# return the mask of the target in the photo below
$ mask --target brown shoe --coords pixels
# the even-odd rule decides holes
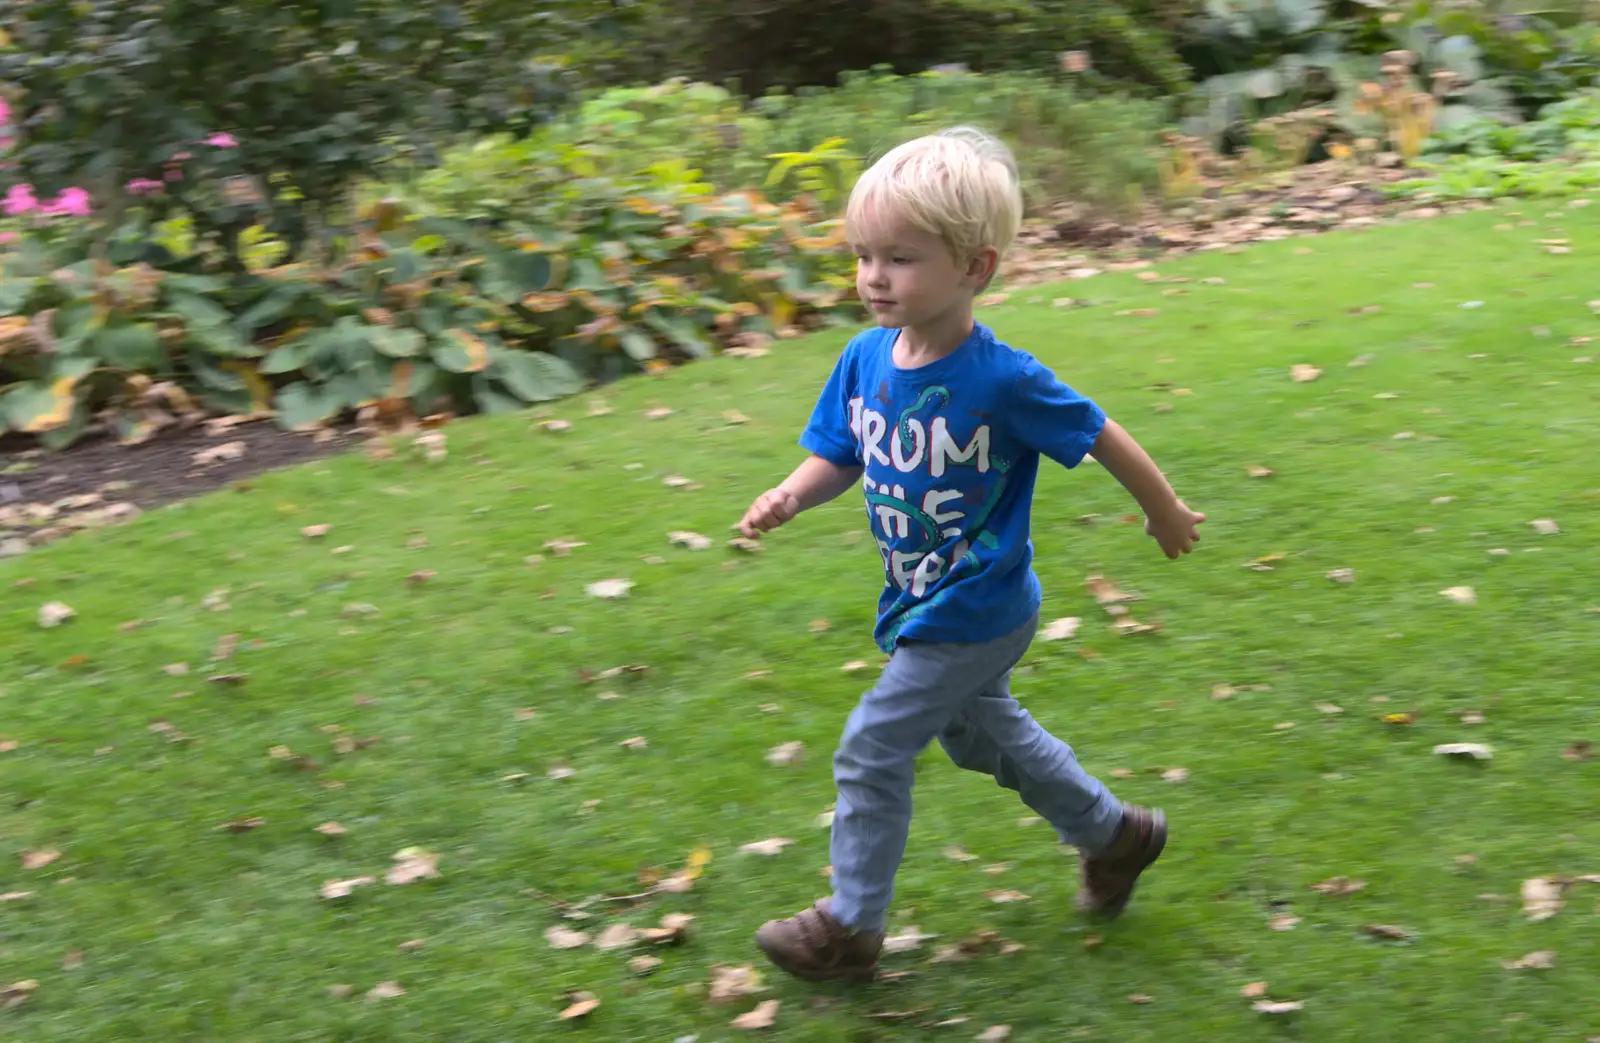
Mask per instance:
[[[1079,910],[1109,919],[1116,918],[1130,901],[1139,875],[1161,855],[1167,838],[1166,818],[1162,811],[1129,804],[1123,807],[1123,821],[1116,836],[1107,849],[1093,856],[1080,855],[1082,885],[1076,899]]]
[[[875,977],[883,938],[881,933],[865,933],[853,931],[836,920],[828,910],[828,899],[824,900],[790,918],[766,922],[756,933],[756,943],[774,965],[795,976],[810,981],[850,980],[869,981]]]

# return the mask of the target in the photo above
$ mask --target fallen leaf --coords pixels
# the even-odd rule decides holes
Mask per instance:
[[[1540,970],[1553,969],[1556,964],[1557,953],[1552,950],[1530,952],[1519,959],[1502,961],[1503,968],[1510,970]]]
[[[1384,715],[1382,718],[1383,723],[1398,726],[1408,726],[1416,723],[1417,718],[1413,713],[1407,712],[1398,712]]]
[[[1320,712],[1327,715],[1338,715],[1344,712],[1343,708],[1335,704],[1324,702],[1319,702],[1314,704],[1316,709]]]
[[[648,748],[647,738],[642,737],[634,737],[624,740],[619,743],[620,747],[633,751],[641,751]]]
[[[550,433],[563,433],[569,431],[572,427],[571,422],[563,419],[550,419],[541,424],[542,429]]]
[[[749,418],[737,410],[727,410],[722,414],[725,421],[731,425],[741,425],[749,423]]]
[[[629,962],[630,973],[643,976],[652,972],[661,966],[663,961],[657,957],[645,955],[632,958]]]
[[[975,1043],[1004,1043],[1010,1038],[1012,1030],[1009,1025],[1000,1024],[989,1027],[975,1037]]]
[[[1410,932],[1397,926],[1380,924],[1368,924],[1362,926],[1361,930],[1368,935],[1382,940],[1399,941],[1409,941],[1412,937]]]
[[[597,950],[608,951],[628,947],[638,942],[642,936],[639,930],[625,923],[616,923],[609,926],[596,937],[594,944]]]
[[[374,1002],[379,1000],[395,998],[405,995],[405,989],[396,981],[385,981],[376,985],[366,993],[367,1000]]]
[[[1264,981],[1259,981],[1246,984],[1241,990],[1241,997],[1253,999],[1260,998],[1265,996],[1268,988],[1268,983]]]
[[[21,866],[24,870],[35,870],[43,868],[58,860],[62,853],[55,849],[40,849],[38,850],[25,850],[21,852],[19,858]]]
[[[952,845],[944,848],[942,854],[949,860],[961,863],[969,863],[977,861],[977,856],[972,855],[959,845]]]
[[[711,968],[711,982],[708,995],[709,1000],[714,1003],[724,1003],[731,1002],[749,994],[765,991],[760,976],[751,965],[732,966],[716,965]]]
[[[367,875],[348,879],[327,881],[320,888],[321,897],[328,900],[333,900],[348,897],[356,887],[375,884],[377,878],[373,876]]]
[[[1254,479],[1260,479],[1274,476],[1275,472],[1268,468],[1257,465],[1249,465],[1246,469],[1248,476]]]
[[[782,837],[777,837],[745,844],[739,849],[743,853],[769,857],[781,854],[784,849],[794,843],[793,839]]]
[[[739,536],[730,539],[727,544],[731,549],[750,554],[762,553],[764,546],[759,540]]]
[[[1524,913],[1531,922],[1538,922],[1552,918],[1559,912],[1563,904],[1563,885],[1558,881],[1548,878],[1530,878],[1521,885],[1521,895]]]
[[[62,963],[62,969],[68,971],[81,969],[84,965],[84,953],[80,950],[72,950],[65,954]]]
[[[866,669],[870,664],[864,660],[853,660],[843,664],[840,668],[842,672],[857,672]]]
[[[210,466],[219,462],[232,461],[242,458],[247,452],[247,444],[242,441],[234,441],[220,444],[213,447],[195,452],[191,458],[194,465],[199,466]]]
[[[595,582],[586,586],[585,590],[589,596],[602,599],[617,599],[626,597],[634,584],[631,580],[624,579],[608,579]]]
[[[389,885],[406,885],[425,879],[436,878],[440,876],[437,866],[440,856],[418,847],[408,847],[396,853],[393,857],[396,864],[387,871],[385,879]]]
[[[1306,364],[1295,364],[1291,369],[1291,377],[1296,382],[1312,382],[1322,375],[1322,370],[1314,365]]]
[[[1592,755],[1592,745],[1590,741],[1580,740],[1568,746],[1561,755],[1563,759],[1576,762],[1588,760]]]
[[[238,819],[223,823],[215,828],[220,831],[237,834],[252,831],[265,825],[265,819],[260,816]]]
[[[168,664],[163,667],[163,672],[170,676],[186,676],[190,670],[188,663],[179,662]]]
[[[571,929],[561,925],[550,927],[546,932],[544,936],[547,942],[552,948],[565,950],[579,948],[589,943],[590,937],[587,933]]]
[[[1477,603],[1474,589],[1469,586],[1456,586],[1439,591],[1441,595],[1459,604],[1470,605]]]
[[[557,557],[566,557],[574,550],[588,546],[586,542],[557,539],[544,543],[544,549],[549,551]]]
[[[13,891],[11,892],[0,893],[0,903],[26,900],[34,896],[36,892],[26,891]]]
[[[671,488],[683,488],[691,486],[695,484],[693,480],[680,475],[671,474],[663,477],[663,484]]]
[[[1138,993],[1128,995],[1128,1001],[1133,1004],[1138,1005],[1148,1005],[1154,1002],[1154,997],[1146,994]]]
[[[326,536],[331,532],[332,528],[331,524],[317,524],[303,527],[300,531],[302,536],[307,539],[320,539]]]
[[[1350,568],[1338,568],[1327,572],[1326,577],[1330,580],[1339,583],[1346,584],[1354,583],[1354,570]]]
[[[1492,748],[1486,745],[1471,743],[1448,743],[1436,745],[1433,749],[1433,753],[1437,755],[1462,758],[1469,758],[1479,761],[1487,761],[1492,759]]]
[[[410,574],[406,577],[406,581],[409,585],[416,586],[426,584],[435,578],[436,574],[433,570],[419,570]]]
[[[560,1020],[572,1020],[584,1017],[600,1007],[600,1001],[590,993],[584,992],[575,992],[568,996],[569,1005],[559,1013]]]
[[[1079,628],[1081,621],[1079,617],[1063,617],[1048,624],[1040,633],[1041,639],[1046,641],[1067,640],[1075,636]]]
[[[934,939],[937,935],[920,932],[917,926],[913,925],[885,936],[883,943],[882,951],[889,954],[896,954],[912,951],[920,947],[923,942]]]
[[[1253,1010],[1270,1015],[1280,1015],[1303,1010],[1305,1001],[1277,1001],[1259,1000],[1252,1005]]]
[[[768,763],[777,766],[791,766],[802,762],[804,751],[804,742],[794,741],[781,744],[770,749],[764,756]]]
[[[768,1000],[762,1002],[754,1009],[730,1021],[730,1027],[737,1029],[751,1031],[768,1029],[774,1025],[777,1012],[780,1006],[780,1000]]]
[[[1339,876],[1311,885],[1311,889],[1328,896],[1340,896],[1352,894],[1364,889],[1366,885],[1365,881]]]
[[[658,420],[663,419],[674,414],[676,410],[666,407],[655,407],[645,412],[645,418],[652,420]]]
[[[1301,921],[1300,917],[1289,914],[1280,914],[1272,917],[1269,923],[1270,929],[1277,932],[1286,932],[1294,929]]]
[[[985,897],[995,904],[1011,904],[1031,901],[1030,896],[1014,890],[992,890],[983,892]]]
[[[344,836],[348,830],[336,821],[328,821],[313,828],[318,833],[328,837],[337,837]]]
[[[76,614],[75,610],[65,603],[58,601],[51,601],[41,606],[38,611],[37,622],[40,628],[49,629],[54,628],[74,618]]]
[[[1175,767],[1163,771],[1162,776],[1163,780],[1170,782],[1182,782],[1187,780],[1189,776],[1189,769],[1182,767]]]
[[[1552,535],[1559,534],[1561,530],[1554,520],[1547,518],[1541,518],[1533,520],[1529,523],[1537,535]]]
[[[7,1009],[14,1009],[27,1001],[39,989],[39,982],[34,979],[27,979],[7,985],[0,989],[0,1008]]]
[[[577,770],[567,765],[558,764],[553,766],[546,772],[547,778],[556,781],[560,781],[577,775]]]
[[[676,531],[668,534],[669,542],[674,545],[681,546],[693,551],[702,551],[709,550],[714,543],[709,537],[690,531]]]
[[[207,682],[215,685],[233,687],[240,687],[248,681],[248,675],[241,673],[228,673],[209,676]]]

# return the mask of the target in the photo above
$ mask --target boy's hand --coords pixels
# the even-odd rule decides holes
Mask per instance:
[[[1205,514],[1190,510],[1181,500],[1174,499],[1168,509],[1146,515],[1145,531],[1156,540],[1167,557],[1174,560],[1192,551],[1194,543],[1199,541],[1198,525],[1206,520]]]
[[[801,505],[794,495],[780,488],[774,488],[758,496],[738,525],[739,531],[747,538],[759,538],[760,533],[774,529],[791,520],[800,512]]]

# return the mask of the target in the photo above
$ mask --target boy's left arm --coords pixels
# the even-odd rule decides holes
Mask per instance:
[[[1009,402],[1015,431],[1023,441],[1071,469],[1089,453],[1130,492],[1146,515],[1146,531],[1155,538],[1169,559],[1190,552],[1199,538],[1197,527],[1206,517],[1184,505],[1152,459],[1120,425],[1105,416],[1098,406],[1057,379],[1046,367],[1024,354]]]

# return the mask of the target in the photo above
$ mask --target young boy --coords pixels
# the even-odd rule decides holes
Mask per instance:
[[[852,339],[833,370],[799,444],[811,454],[781,485],[758,496],[739,526],[752,539],[864,481],[869,524],[883,560],[886,581],[874,635],[890,663],[850,716],[833,759],[837,797],[832,829],[833,896],[791,918],[768,922],[755,941],[778,968],[810,980],[873,978],[897,870],[907,842],[915,757],[936,737],[957,766],[994,776],[1079,850],[1082,882],[1076,903],[1085,911],[1115,917],[1129,901],[1138,877],[1161,853],[1168,833],[1162,812],[1120,803],[1078,765],[1071,748],[1041,728],[1010,694],[1007,678],[1036,631],[1042,589],[1031,567],[1030,506],[1041,453],[1071,469],[1089,453],[1128,489],[1146,514],[1146,529],[1170,559],[1191,551],[1204,517],[1181,502],[1150,458],[1123,429],[1029,355],[999,342],[972,318],[974,297],[988,286],[1021,221],[1022,203],[1014,159],[1002,143],[971,128],[956,128],[896,147],[862,176],[848,202],[845,227],[858,256],[857,291],[881,326]]]

